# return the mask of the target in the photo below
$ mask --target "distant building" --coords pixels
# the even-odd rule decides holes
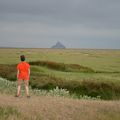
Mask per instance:
[[[60,42],[58,42],[53,46],[51,48],[63,49],[67,48]]]

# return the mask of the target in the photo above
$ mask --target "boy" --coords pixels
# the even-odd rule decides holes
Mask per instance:
[[[25,56],[23,55],[20,56],[21,61],[17,66],[17,76],[18,82],[17,95],[14,97],[19,97],[20,96],[21,86],[22,82],[24,81],[25,88],[27,97],[30,98],[29,93],[29,83],[30,71],[30,67],[29,63],[25,62]]]

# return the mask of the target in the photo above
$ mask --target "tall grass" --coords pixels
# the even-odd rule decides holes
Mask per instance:
[[[20,116],[21,117],[19,112],[14,108],[9,106],[0,106],[0,120],[15,120],[19,119],[20,120]],[[22,117],[21,120],[23,120]],[[24,118],[24,120],[25,120],[25,119]]]
[[[0,106],[0,120],[34,120],[32,119],[36,120],[40,120],[42,119],[38,116],[34,116],[34,119],[33,117],[29,115],[30,116],[22,114],[20,111],[19,112],[17,107],[7,106],[3,105],[5,106]]]

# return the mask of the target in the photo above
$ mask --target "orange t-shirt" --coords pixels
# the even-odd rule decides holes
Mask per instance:
[[[20,62],[17,66],[17,70],[19,70],[19,72],[18,79],[21,80],[29,80],[29,73],[30,65],[26,62]]]

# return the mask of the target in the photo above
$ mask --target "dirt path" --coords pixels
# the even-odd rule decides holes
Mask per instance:
[[[33,96],[29,99],[24,96],[19,98],[15,98],[15,97],[10,95],[0,94],[0,106],[15,106],[20,112],[26,116],[29,116],[33,118],[36,116],[38,116],[43,120],[114,120],[119,120],[120,118],[120,101],[101,101],[83,100],[79,100],[64,98],[53,97],[45,96]]]

